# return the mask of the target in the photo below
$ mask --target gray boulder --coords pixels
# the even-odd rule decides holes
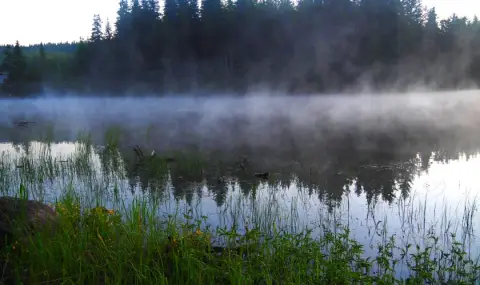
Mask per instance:
[[[0,197],[0,246],[3,247],[10,242],[12,237],[16,234],[20,234],[22,238],[43,230],[52,230],[56,225],[58,214],[53,208],[43,203],[36,201],[3,196],[5,197]]]

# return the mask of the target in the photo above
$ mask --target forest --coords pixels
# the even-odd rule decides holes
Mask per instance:
[[[405,91],[409,88],[424,87],[435,90],[470,88],[480,83],[480,24],[476,16],[472,19],[455,15],[440,20],[434,8],[427,9],[420,0],[301,0],[294,2],[287,0],[203,0],[199,2],[191,0],[166,0],[161,6],[158,0],[120,0],[115,22],[104,21],[99,15],[94,15],[90,37],[71,43],[52,43],[24,46],[17,42],[0,48],[0,72],[8,76],[1,85],[1,94],[8,96],[23,96],[55,92],[66,93],[119,95],[124,94],[241,94],[252,91],[268,91],[294,94],[356,92],[361,89]]]

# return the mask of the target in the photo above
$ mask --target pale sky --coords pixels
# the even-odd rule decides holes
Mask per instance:
[[[12,44],[17,40],[24,45],[46,42],[72,41],[77,40],[81,37],[87,38],[89,34],[92,22],[93,14],[98,13],[105,22],[108,17],[113,24],[116,17],[116,11],[118,7],[118,0],[0,0],[0,44]],[[436,7],[439,18],[444,18],[449,16],[454,13],[460,16],[473,17],[474,13],[480,15],[480,0],[423,0],[424,5],[431,7]]]

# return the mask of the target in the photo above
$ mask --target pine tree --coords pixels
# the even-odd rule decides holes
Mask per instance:
[[[14,70],[20,74],[24,74],[24,73],[26,69],[26,61],[19,43],[20,42],[16,41],[12,54],[14,62],[13,66]]]
[[[119,8],[117,12],[117,18],[115,24],[115,32],[117,37],[123,37],[127,36],[130,32],[131,31],[130,26],[130,11],[131,11],[127,0],[120,0],[119,4]]]
[[[141,7],[139,0],[132,0],[131,10],[133,14],[134,13],[135,13],[139,11]]]
[[[43,79],[45,76],[47,72],[47,59],[43,43],[41,43],[39,47],[39,62],[38,71],[40,79]]]
[[[46,58],[46,56],[43,43],[40,43],[39,50],[39,55],[41,59],[45,60]]]
[[[216,20],[221,17],[222,9],[222,4],[221,0],[202,0],[201,15],[202,20],[205,22],[211,22],[208,24],[212,25],[217,24],[221,24],[219,23],[215,23]]]
[[[431,57],[435,55],[439,47],[437,47],[440,34],[439,35],[440,30],[439,28],[438,17],[435,8],[433,8],[427,11],[427,17],[426,21],[424,25],[424,37],[423,39],[424,43],[424,47],[425,53]]]
[[[107,40],[112,40],[113,38],[113,33],[111,27],[111,25],[109,19],[107,19],[105,27],[104,38]]]
[[[6,72],[8,77],[8,72],[9,72],[11,68],[12,54],[12,46],[10,45],[6,45],[8,46],[3,47],[2,54],[3,59],[1,62],[0,67],[0,71],[5,72]],[[5,87],[5,85],[1,86],[4,87]]]
[[[23,54],[22,50],[18,41],[17,40],[13,48],[7,48],[4,52],[5,57],[2,68],[4,70],[8,72],[8,76],[3,85],[5,91],[14,95],[21,95],[25,91],[26,79],[26,68],[27,70],[26,60]]]
[[[100,42],[103,38],[102,23],[102,19],[101,21],[100,15],[96,14],[93,17],[93,21],[90,39],[90,41],[96,43]]]
[[[424,19],[423,6],[421,0],[402,0],[401,3],[403,8],[403,12],[404,14],[410,21],[419,25],[421,25],[424,23]]]
[[[82,39],[81,39],[79,43],[77,45],[77,49],[74,55],[72,65],[72,75],[74,75],[76,79],[82,79],[85,77],[89,70],[91,58],[89,47],[86,42]]]

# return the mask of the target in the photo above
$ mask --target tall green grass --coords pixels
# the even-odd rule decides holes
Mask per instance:
[[[338,225],[340,230],[336,232],[325,230],[322,236],[315,240],[308,229],[296,234],[278,229],[275,224],[271,225],[271,233],[266,234],[257,227],[244,228],[241,235],[238,228],[202,228],[202,220],[195,220],[185,212],[181,220],[176,214],[164,219],[158,219],[153,208],[145,201],[137,200],[121,214],[99,207],[82,210],[81,199],[70,194],[60,198],[54,205],[60,214],[60,229],[53,234],[41,232],[26,240],[19,236],[17,241],[2,251],[2,258],[7,261],[6,271],[14,281],[29,284],[40,284],[48,282],[67,284],[448,284],[475,284],[480,269],[477,263],[467,258],[461,243],[454,242],[449,249],[440,247],[437,237],[431,236],[431,246],[422,250],[418,247],[413,254],[406,254],[396,257],[392,254],[396,246],[395,239],[390,237],[385,243],[378,246],[378,255],[374,258],[363,257],[363,246],[351,238],[349,230]],[[397,276],[396,269],[400,262],[404,262],[409,271],[408,277],[402,278]],[[214,239],[222,239],[223,247],[215,246]]]
[[[40,200],[52,204],[60,214],[58,231],[40,232],[30,237],[16,236],[16,240],[0,252],[4,267],[2,275],[15,284],[160,284],[475,284],[480,274],[478,257],[470,254],[467,240],[464,235],[457,239],[447,216],[442,217],[441,231],[428,229],[420,213],[426,209],[425,203],[418,208],[404,206],[406,224],[412,229],[422,230],[421,241],[402,242],[394,235],[389,235],[384,221],[384,228],[377,224],[378,238],[371,248],[355,239],[350,226],[326,215],[315,225],[302,223],[299,213],[300,201],[294,199],[286,209],[277,205],[279,189],[265,189],[245,198],[235,194],[233,183],[223,205],[217,213],[218,226],[213,227],[207,221],[209,217],[199,205],[203,189],[194,185],[199,197],[190,203],[171,199],[169,191],[163,191],[161,195],[153,191],[132,196],[128,177],[132,175],[118,154],[119,134],[113,130],[106,134],[106,146],[94,154],[94,147],[88,135],[82,135],[69,156],[55,156],[50,144],[31,143],[31,152],[2,153],[0,157],[0,189],[4,195]],[[181,173],[194,173],[203,170],[208,163],[204,157],[182,153],[173,153],[168,156],[178,162],[171,166],[166,158],[160,155],[141,159],[132,155],[131,161],[138,160],[137,174],[150,176],[150,186],[170,188],[171,167],[183,168]],[[460,224],[465,233],[473,234],[472,224],[476,207],[473,202],[465,205],[464,217]]]

